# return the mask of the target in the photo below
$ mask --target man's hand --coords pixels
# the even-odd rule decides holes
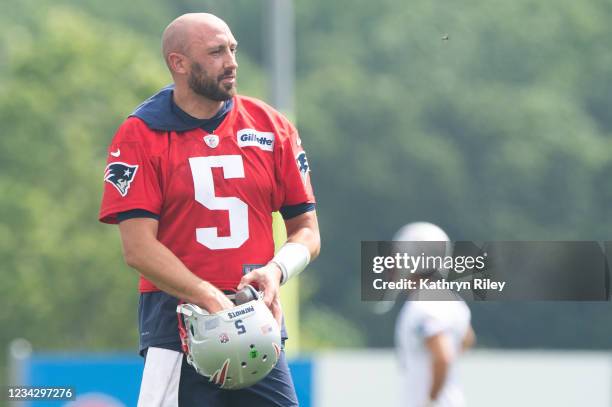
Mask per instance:
[[[205,309],[210,313],[213,314],[225,309],[230,309],[234,307],[234,305],[227,297],[224,293],[206,281],[201,281],[196,289],[199,291],[198,300],[195,304]]]
[[[240,290],[248,284],[257,285],[259,290],[264,292],[264,301],[271,311],[274,317],[277,321],[280,328],[282,319],[282,312],[279,293],[280,281],[282,273],[279,267],[275,263],[271,263],[263,267],[253,270],[242,277],[237,289]]]

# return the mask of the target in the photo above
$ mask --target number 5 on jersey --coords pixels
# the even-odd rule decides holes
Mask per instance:
[[[244,167],[242,157],[238,155],[223,155],[219,156],[197,157],[188,158],[194,182],[195,200],[210,210],[227,210],[229,215],[230,236],[219,236],[217,227],[196,228],[196,241],[212,250],[238,248],[249,238],[248,221],[248,205],[237,197],[219,197],[215,196],[212,168],[219,167],[223,169],[223,175],[225,179],[244,178]]]

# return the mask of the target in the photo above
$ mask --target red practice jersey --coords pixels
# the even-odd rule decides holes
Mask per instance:
[[[200,128],[184,131],[165,131],[151,130],[140,118],[130,117],[119,128],[108,150],[109,155],[104,177],[104,192],[99,218],[104,223],[117,223],[117,214],[139,208],[159,215],[158,239],[174,253],[193,273],[223,290],[234,290],[245,272],[257,265],[264,265],[273,257],[272,212],[284,207],[315,202],[310,180],[308,164],[297,131],[289,121],[269,106],[258,100],[242,96],[234,96],[233,107],[212,135]],[[139,287],[141,292],[158,291],[157,287],[141,276]]]

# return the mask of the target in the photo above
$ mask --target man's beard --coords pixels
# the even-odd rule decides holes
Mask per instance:
[[[215,79],[209,76],[203,69],[199,63],[193,63],[191,66],[191,72],[188,81],[189,87],[197,94],[215,101],[225,101],[230,99],[237,93],[234,85],[230,83],[225,85],[221,85],[221,80],[227,76],[232,75],[231,71],[226,72]]]

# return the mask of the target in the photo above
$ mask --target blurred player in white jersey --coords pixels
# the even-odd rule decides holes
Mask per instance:
[[[416,290],[410,294],[400,312],[396,322],[395,343],[401,370],[401,407],[465,407],[465,399],[458,379],[457,360],[463,351],[473,345],[475,337],[470,321],[470,311],[466,304],[455,292],[438,290],[435,292]],[[445,256],[451,253],[449,239],[445,232],[437,226],[430,223],[419,222],[406,225],[394,237],[394,241],[413,242],[425,242],[438,241],[447,243],[441,245],[400,243],[397,247],[398,252],[415,251],[408,255]],[[416,281],[423,278],[432,280],[445,277],[445,271],[440,269],[434,270],[418,270],[411,278]]]

